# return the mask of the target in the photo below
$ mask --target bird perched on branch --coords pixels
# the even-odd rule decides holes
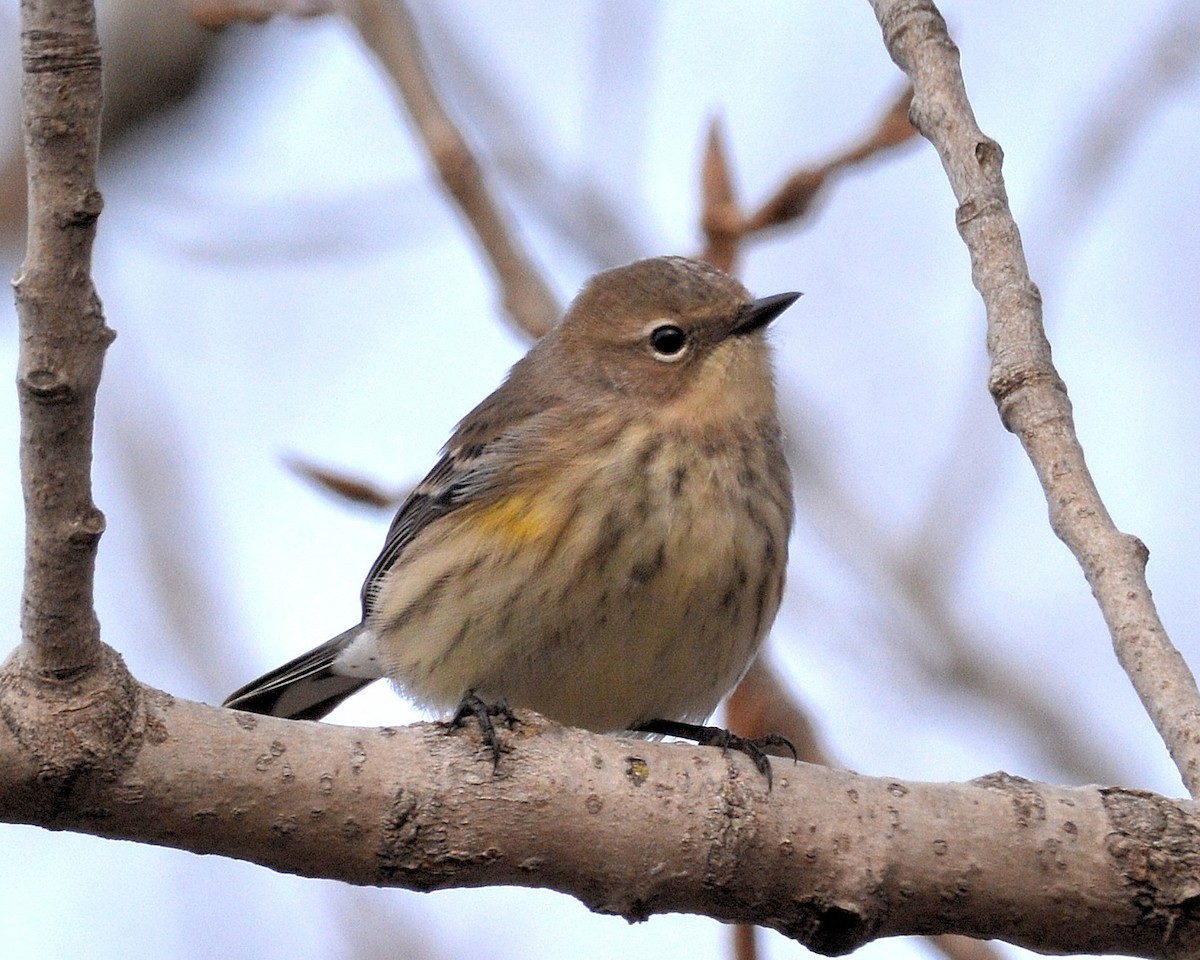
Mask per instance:
[[[513,707],[531,708],[559,722],[600,732],[630,731],[674,735],[744,750],[770,778],[762,741],[747,741],[702,723],[747,670],[773,622],[782,594],[793,511],[790,474],[781,447],[767,325],[798,298],[797,292],[754,299],[738,281],[703,262],[663,256],[603,272],[589,280],[561,320],[513,367],[503,384],[461,420],[434,467],[402,504],[361,590],[362,623],[234,692],[226,706],[289,718],[318,719],[374,679],[387,677],[420,707],[478,718],[497,763],[500,745],[491,719]]]

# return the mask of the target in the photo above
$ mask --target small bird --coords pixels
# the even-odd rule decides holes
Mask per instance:
[[[497,764],[501,753],[491,717],[513,718],[508,706],[531,708],[560,723],[603,733],[622,731],[672,735],[743,750],[771,777],[762,746],[784,739],[743,740],[715,727],[699,726],[744,674],[760,648],[780,605],[793,512],[790,472],[782,451],[766,326],[800,296],[790,292],[755,300],[738,281],[704,262],[661,256],[602,272],[587,283],[559,322],[512,368],[503,384],[461,420],[433,468],[401,505],[361,590],[362,622],[238,690],[224,702],[230,708],[296,719],[318,719],[373,680],[387,677],[420,707],[478,719]]]

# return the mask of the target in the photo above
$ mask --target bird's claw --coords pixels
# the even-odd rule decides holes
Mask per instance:
[[[798,761],[798,754],[792,742],[781,734],[773,733],[754,738],[743,737],[719,727],[657,719],[642,723],[632,728],[636,732],[650,733],[671,736],[692,741],[701,746],[719,746],[724,751],[735,750],[749,757],[759,772],[766,778],[768,790],[772,789],[773,781],[770,759],[764,748],[775,746],[785,747],[791,754],[794,762]]]
[[[448,730],[452,731],[462,726],[471,717],[478,723],[483,742],[491,750],[493,759],[493,770],[498,769],[501,755],[501,745],[496,729],[494,718],[502,718],[504,725],[511,731],[520,722],[504,698],[491,703],[480,698],[472,689],[465,693],[454,714],[446,724]]]

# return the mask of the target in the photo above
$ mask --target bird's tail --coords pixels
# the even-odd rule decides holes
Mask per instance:
[[[223,705],[233,709],[291,719],[317,720],[329,713],[344,700],[373,681],[376,677],[346,676],[334,671],[333,664],[359,634],[362,628],[360,624],[238,689],[227,698]]]

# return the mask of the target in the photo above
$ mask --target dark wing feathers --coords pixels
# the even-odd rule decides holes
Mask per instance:
[[[463,419],[432,470],[401,505],[389,529],[383,548],[371,569],[362,588],[363,620],[367,618],[381,579],[425,528],[462,506],[503,494],[509,487],[518,468],[541,433],[544,419],[561,405],[560,378],[550,375],[553,362],[544,357],[540,366],[530,359],[547,350],[557,334],[553,330],[521,361],[515,365],[505,383]],[[362,623],[234,692],[224,704],[231,708],[298,719],[318,719],[375,678],[360,676],[343,676],[334,672],[334,664],[365,627]]]
[[[508,488],[519,453],[527,448],[528,439],[536,432],[536,417],[483,443],[477,442],[448,448],[431,471],[401,505],[388,531],[383,548],[370,570],[361,591],[364,621],[369,613],[380,581],[412,541],[429,525],[466,504],[480,502]]]
[[[426,527],[462,506],[504,491],[530,441],[540,435],[543,421],[561,411],[563,379],[555,375],[557,329],[545,335],[531,351],[511,369],[504,383],[462,419],[443,450],[443,455],[398,510],[385,539],[384,546],[364,582],[361,594],[364,619],[368,616],[380,581],[409,545]]]

